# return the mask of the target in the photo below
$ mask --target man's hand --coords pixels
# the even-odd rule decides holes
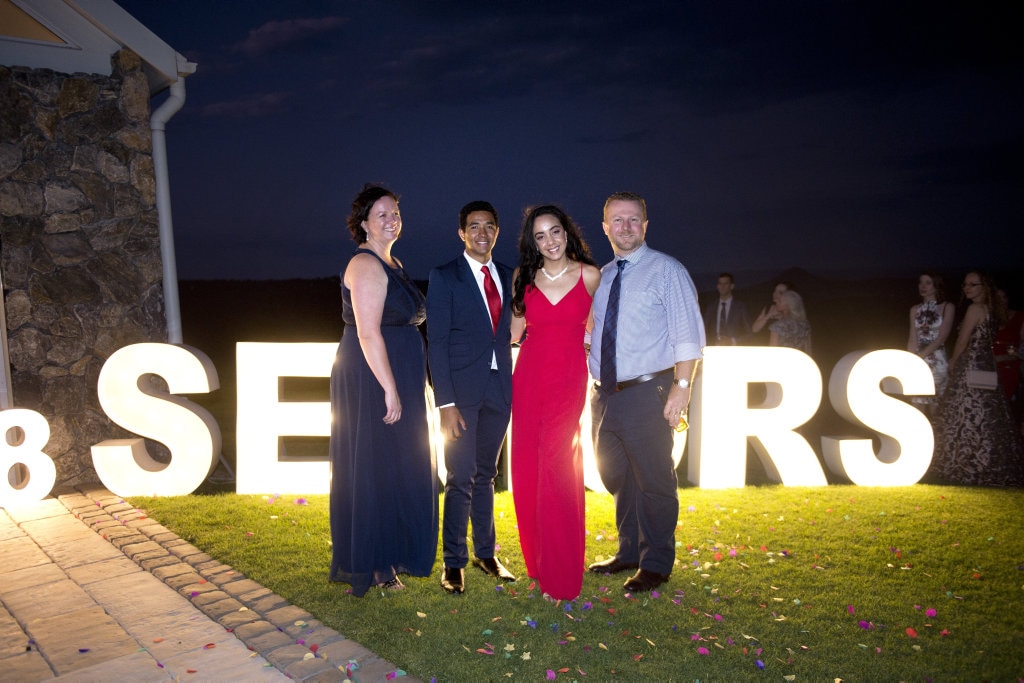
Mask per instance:
[[[459,410],[456,406],[448,406],[440,409],[441,430],[445,440],[452,441],[459,439],[467,426]]]
[[[691,394],[691,388],[689,387],[684,389],[673,383],[670,389],[664,408],[663,415],[669,426],[675,429],[679,422],[680,417],[687,413]]]

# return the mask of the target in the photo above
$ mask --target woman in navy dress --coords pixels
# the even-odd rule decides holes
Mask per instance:
[[[341,278],[344,328],[331,376],[332,424],[330,446],[332,473],[330,507],[332,542],[331,580],[349,583],[353,594],[362,597],[371,585],[395,591],[405,587],[397,575],[430,576],[437,548],[438,504],[436,462],[430,447],[426,397],[426,366],[424,344],[418,326],[425,321],[425,298],[390,251],[403,229],[396,195],[385,188],[367,185],[356,197],[347,223],[358,248]]]

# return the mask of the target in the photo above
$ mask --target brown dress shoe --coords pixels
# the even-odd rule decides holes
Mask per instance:
[[[647,592],[668,581],[670,575],[666,574],[661,574],[643,569],[639,569],[634,576],[627,580],[623,585],[624,589],[631,592]]]
[[[502,564],[497,558],[487,558],[487,559],[473,558],[472,563],[483,571],[488,575],[502,580],[508,582],[517,581],[516,577],[506,568]]]
[[[441,585],[444,590],[451,594],[460,594],[464,593],[464,570],[461,568],[452,568],[445,566],[442,571]]]
[[[612,574],[627,570],[636,569],[640,566],[636,563],[631,563],[623,561],[616,557],[610,558],[612,559],[594,563],[589,566],[589,571],[600,574],[607,573]]]

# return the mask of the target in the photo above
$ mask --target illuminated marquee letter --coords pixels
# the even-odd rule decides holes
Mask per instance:
[[[18,504],[38,501],[50,494],[56,479],[56,468],[51,458],[42,451],[50,436],[50,427],[45,418],[36,411],[25,409],[10,409],[0,411],[0,470],[2,476],[0,483],[0,508],[11,507]],[[10,480],[12,469],[19,464],[23,465],[28,475],[27,480],[15,486]],[[19,428],[22,434],[16,433]]]
[[[848,354],[834,368],[829,383],[829,395],[835,411],[849,421],[879,432],[881,443],[876,456],[870,439],[842,439],[838,437],[822,437],[823,456],[830,470],[846,476],[854,484],[876,486],[902,486],[915,484],[923,477],[931,462],[934,444],[933,430],[926,416],[919,410],[901,400],[887,396],[883,391],[908,395],[935,395],[933,376],[926,362],[914,354],[899,350],[880,350],[872,352],[861,351]]]
[[[121,496],[144,495],[187,495],[194,491],[215,468],[221,448],[220,427],[206,409],[177,394],[206,393],[219,388],[219,379],[211,360],[201,351],[187,346],[158,343],[140,343],[121,348],[110,356],[100,372],[97,389],[100,405],[111,420],[125,429],[165,444],[172,454],[170,464],[159,463],[150,456],[141,438],[107,440],[92,446],[92,458],[98,476],[108,489]],[[153,386],[153,374],[165,379],[168,391]]]
[[[331,412],[329,401],[297,402],[280,400],[280,377],[329,377],[338,343],[268,343],[240,342],[236,344],[238,413],[236,437],[237,448],[236,489],[238,494],[271,493],[295,493],[320,494],[330,492],[330,459],[306,461],[282,461],[280,457],[280,436],[330,436]],[[337,419],[350,419],[346,414]]]
[[[752,444],[770,478],[791,486],[822,486],[827,484],[821,465],[807,440],[793,430],[812,418],[820,403],[822,384],[820,372],[812,359],[798,350],[780,347],[727,347],[709,346],[704,349],[703,371],[695,388],[696,397],[691,408],[691,444],[687,475],[689,480],[705,489],[740,487],[745,485],[747,439],[752,437]],[[748,407],[748,386],[750,382],[767,382],[767,397],[761,405]]]

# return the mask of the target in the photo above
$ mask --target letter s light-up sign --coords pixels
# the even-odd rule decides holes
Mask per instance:
[[[883,391],[908,395],[934,395],[934,380],[928,365],[913,353],[896,350],[880,350],[872,352],[857,352],[849,354],[839,361],[833,370],[829,385],[830,400],[837,413],[851,423],[860,424],[880,434],[881,447],[875,456],[871,439],[841,439],[834,437],[822,437],[823,456],[830,470],[843,474],[854,484],[876,486],[912,485],[923,477],[931,461],[934,447],[934,435],[930,422],[922,412],[900,400],[886,395]]]
[[[111,491],[123,496],[140,495],[186,495],[194,491],[214,470],[221,448],[221,435],[219,427],[212,415],[198,404],[173,394],[190,393],[207,393],[219,387],[219,379],[211,360],[199,350],[184,346],[159,343],[139,343],[122,348],[110,356],[101,370],[98,381],[98,397],[101,406],[111,420],[125,429],[166,444],[171,453],[170,463],[165,465],[150,457],[142,438],[108,440],[92,446],[93,463],[100,479]],[[150,380],[154,373],[167,381],[168,393],[153,387]]]

